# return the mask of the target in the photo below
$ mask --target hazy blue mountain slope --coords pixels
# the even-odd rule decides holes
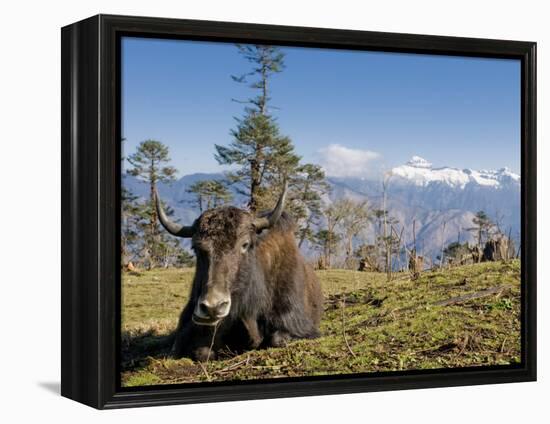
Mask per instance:
[[[403,238],[406,244],[411,245],[413,240],[412,227],[413,220],[415,221],[417,246],[425,255],[435,259],[441,250],[441,246],[457,240],[474,242],[474,235],[467,229],[473,226],[472,220],[476,211],[483,210],[494,220],[498,222],[505,233],[510,232],[514,240],[519,241],[520,221],[520,177],[505,168],[495,171],[478,171],[445,167],[435,168],[426,160],[415,156],[408,162],[391,170],[387,186],[387,207],[392,217],[398,220],[395,229],[400,232],[403,226]],[[204,179],[223,179],[223,173],[214,174],[193,174],[184,176],[170,184],[159,184],[159,191],[162,198],[174,209],[175,215],[182,223],[189,224],[198,216],[199,210],[194,201],[194,196],[186,191],[195,182]],[[382,208],[382,185],[380,181],[357,178],[327,177],[331,187],[331,193],[322,197],[326,206],[341,198],[349,198],[359,201],[367,199],[372,208]],[[123,184],[135,194],[142,197],[148,196],[149,187],[132,176],[124,176]],[[362,236],[368,240],[374,240],[375,229],[372,225],[367,228]],[[246,198],[234,191],[234,204],[242,206],[246,203]],[[306,243],[304,250],[309,254],[313,253]]]

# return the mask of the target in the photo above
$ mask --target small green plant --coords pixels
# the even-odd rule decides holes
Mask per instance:
[[[508,298],[504,298],[497,301],[497,302],[493,303],[490,305],[490,309],[501,310],[510,310],[514,307],[512,299]]]

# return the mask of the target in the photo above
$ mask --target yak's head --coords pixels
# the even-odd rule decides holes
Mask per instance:
[[[167,217],[156,191],[156,206],[159,220],[165,229],[172,234],[179,237],[191,238],[197,261],[193,290],[198,299],[193,313],[193,322],[202,325],[215,325],[230,313],[231,305],[231,296],[240,266],[249,256],[255,247],[256,235],[263,230],[271,227],[277,223],[283,211],[287,188],[286,182],[284,188],[275,208],[268,214],[256,217],[249,212],[235,207],[223,207],[207,210],[190,226],[183,226],[173,222]]]

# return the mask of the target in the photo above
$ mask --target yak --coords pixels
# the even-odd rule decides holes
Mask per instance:
[[[232,352],[237,352],[264,347],[278,347],[286,345],[291,339],[314,338],[320,336],[319,327],[323,306],[323,297],[319,281],[313,270],[300,253],[294,235],[294,223],[291,217],[283,211],[287,189],[286,182],[274,210],[256,215],[234,206],[224,206],[207,210],[198,217],[191,226],[178,225],[167,217],[157,192],[155,192],[157,215],[162,226],[172,235],[191,239],[191,245],[196,257],[196,268],[188,302],[181,313],[173,338],[172,354],[176,357],[188,357],[200,361],[214,359],[221,350],[226,349]]]

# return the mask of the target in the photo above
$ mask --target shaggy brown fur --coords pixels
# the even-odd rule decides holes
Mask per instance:
[[[311,267],[306,264],[296,244],[292,219],[284,212],[273,227],[257,235],[254,225],[254,217],[246,211],[233,207],[224,207],[206,211],[195,221],[192,242],[197,258],[196,271],[189,301],[181,314],[175,337],[173,353],[177,357],[188,356],[198,360],[213,359],[218,351],[225,348],[237,351],[253,348],[284,345],[289,340],[299,338],[313,338],[319,336],[319,325],[323,308],[323,299],[320,284]],[[231,305],[229,315],[215,326],[197,325],[192,318],[198,299],[207,295],[209,290],[225,291],[230,293]],[[210,353],[210,344],[214,347]]]

